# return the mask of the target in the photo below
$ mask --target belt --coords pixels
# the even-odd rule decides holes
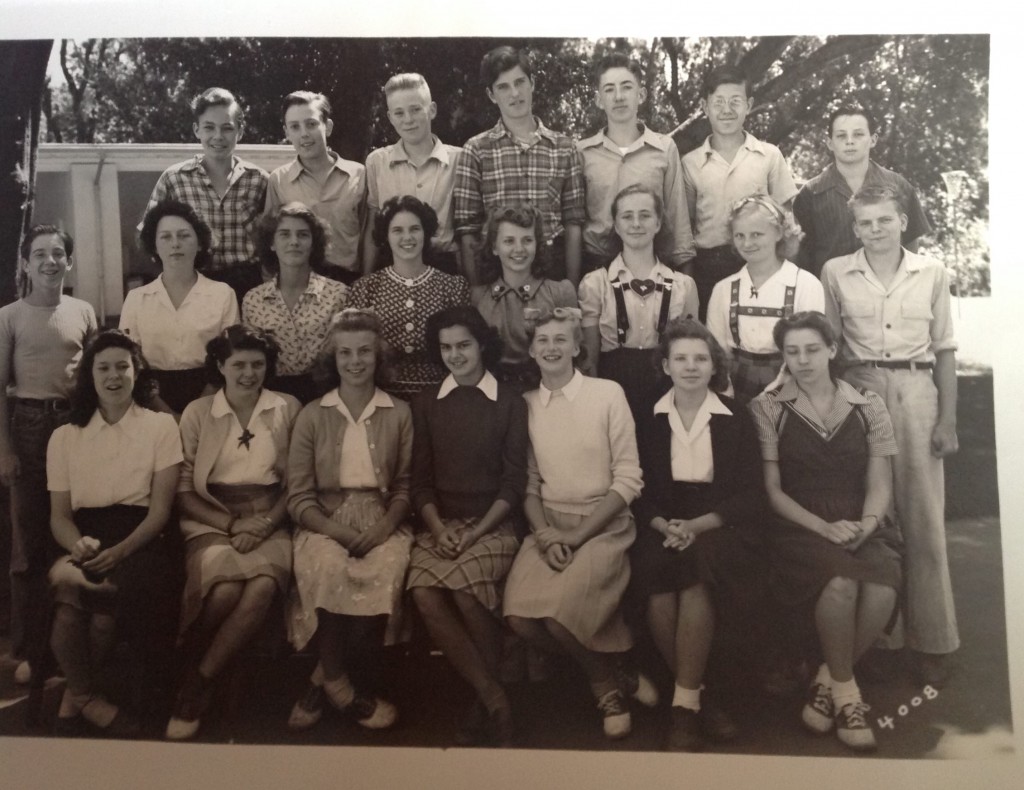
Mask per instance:
[[[53,412],[62,412],[70,410],[70,403],[66,398],[41,399],[14,397],[13,400],[16,404],[23,407],[40,411]]]
[[[861,363],[867,366],[886,369],[919,370],[932,370],[934,366],[932,362],[896,361],[871,360]]]

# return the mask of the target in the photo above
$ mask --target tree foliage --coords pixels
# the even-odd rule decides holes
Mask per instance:
[[[965,222],[987,222],[987,119],[989,38],[981,35],[907,36],[851,35],[627,39],[516,39],[500,42],[487,38],[367,38],[97,39],[61,44],[67,86],[49,89],[49,139],[106,142],[189,142],[192,137],[188,99],[206,87],[220,85],[233,90],[247,109],[246,142],[282,142],[280,101],[290,91],[302,88],[325,92],[334,104],[335,129],[330,144],[343,156],[361,161],[370,150],[393,140],[380,88],[390,75],[415,70],[427,77],[440,110],[434,129],[444,141],[459,143],[494,124],[497,114],[478,79],[480,57],[499,42],[528,48],[533,55],[536,75],[535,110],[547,125],[580,138],[598,129],[603,117],[593,101],[591,63],[612,49],[630,52],[642,63],[648,95],[642,114],[654,129],[672,132],[682,152],[699,145],[710,130],[699,110],[700,84],[712,67],[725,63],[739,65],[750,76],[755,107],[748,120],[750,132],[781,147],[799,177],[810,178],[829,162],[823,126],[829,112],[843,103],[861,103],[877,115],[882,133],[873,158],[905,175],[918,189],[936,228],[936,245],[946,250],[951,230],[940,172],[959,168],[970,173],[970,186],[959,213]]]

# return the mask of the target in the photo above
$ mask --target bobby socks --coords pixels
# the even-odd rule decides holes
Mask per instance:
[[[700,696],[703,686],[696,689],[688,689],[676,684],[674,690],[672,705],[674,707],[681,707],[700,712]]]
[[[861,694],[855,678],[850,679],[846,681],[837,681],[833,679],[831,683],[831,693],[835,710],[839,711],[848,704],[859,702],[861,701]]]

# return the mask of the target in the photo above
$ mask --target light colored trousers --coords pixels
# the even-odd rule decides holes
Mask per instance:
[[[905,544],[904,574],[903,621],[907,647],[921,652],[943,654],[957,650],[959,641],[946,547],[944,479],[943,460],[932,455],[930,441],[938,415],[938,397],[931,370],[884,369],[861,365],[847,369],[843,377],[854,386],[872,390],[883,397],[891,417],[899,453],[893,459],[895,511]]]

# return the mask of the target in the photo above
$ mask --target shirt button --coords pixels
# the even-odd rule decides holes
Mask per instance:
[[[888,323],[885,326],[886,329],[891,329],[892,327],[892,325]]]
[[[885,352],[884,355],[886,358],[891,357],[891,353],[889,352]]]
[[[409,354],[413,353],[414,349],[414,347],[410,345],[407,345],[404,347],[405,353]]]
[[[413,308],[415,303],[414,304],[414,300],[410,298],[406,301],[405,306],[408,308]]]
[[[370,450],[371,449],[375,449],[375,444],[371,443],[369,445]]]
[[[405,330],[409,332],[412,332],[415,328],[413,323],[408,321],[405,325]]]

